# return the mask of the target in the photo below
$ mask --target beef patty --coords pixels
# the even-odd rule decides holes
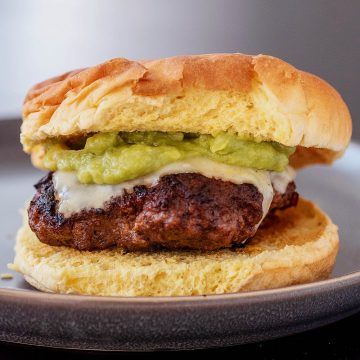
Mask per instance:
[[[248,184],[237,185],[232,183],[210,178],[194,173],[173,174],[161,177],[158,183],[152,187],[136,186],[132,192],[126,192],[121,196],[110,199],[102,209],[86,209],[67,218],[57,211],[58,203],[56,199],[51,172],[34,186],[38,191],[32,200],[28,211],[30,227],[36,234],[40,241],[50,245],[63,245],[82,250],[104,249],[114,246],[119,246],[129,251],[162,249],[190,249],[213,250],[243,243],[247,239],[253,236],[262,217],[262,195],[254,185]],[[297,204],[298,195],[295,191],[295,183],[290,182],[284,195],[276,192],[270,210],[281,209]]]

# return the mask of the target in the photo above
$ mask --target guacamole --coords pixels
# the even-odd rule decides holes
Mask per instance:
[[[258,142],[240,139],[235,135],[220,132],[217,136],[179,133],[151,132],[113,133],[98,133],[87,138],[84,147],[78,150],[74,150],[62,143],[50,143],[46,145],[46,154],[44,160],[44,166],[50,170],[72,171],[77,173],[80,183],[115,184],[146,175],[170,163],[192,157],[205,157],[215,161],[232,165],[277,171],[283,171],[288,164],[288,158],[296,149],[272,142]]]

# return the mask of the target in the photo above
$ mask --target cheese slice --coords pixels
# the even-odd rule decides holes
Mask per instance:
[[[274,171],[270,172],[271,181],[273,185],[274,190],[282,194],[284,194],[289,183],[293,181],[295,179],[296,173],[294,169],[292,167],[288,166],[283,172],[276,172]]]
[[[193,158],[170,164],[153,173],[140,178],[114,185],[83,184],[79,182],[75,174],[71,172],[64,172],[58,171],[54,173],[53,179],[56,195],[59,202],[58,211],[66,217],[85,209],[96,208],[103,208],[105,203],[113,197],[121,196],[125,190],[130,193],[136,185],[154,186],[162,176],[171,174],[186,173],[199,173],[209,178],[213,178],[238,184],[251,184],[257,187],[258,191],[263,195],[263,218],[265,217],[270,207],[274,193],[272,181],[276,183],[276,189],[286,190],[287,185],[291,178],[290,174],[295,174],[287,171],[273,175],[269,171],[233,166],[217,162],[204,158]]]

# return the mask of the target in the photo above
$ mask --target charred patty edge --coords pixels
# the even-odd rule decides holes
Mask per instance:
[[[232,183],[206,177],[195,173],[164,175],[155,186],[135,186],[131,192],[124,191],[123,195],[112,198],[104,204],[103,208],[93,209],[85,209],[68,217],[58,212],[58,204],[51,172],[34,185],[37,191],[28,209],[30,227],[42,242],[51,245],[63,245],[82,250],[104,249],[115,246],[131,251],[150,251],[160,249],[177,249],[216,250],[221,248],[241,245],[245,240],[254,236],[262,216],[262,195],[254,185],[250,184],[237,185]],[[297,205],[298,195],[295,191],[295,182],[290,182],[284,195],[276,192],[269,211]]]

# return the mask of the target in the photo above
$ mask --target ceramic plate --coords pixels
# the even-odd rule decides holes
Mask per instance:
[[[225,295],[166,298],[107,298],[84,296],[46,294],[35,290],[26,284],[20,275],[13,273],[13,280],[0,280],[0,340],[28,344],[66,348],[108,350],[139,351],[161,349],[190,349],[233,345],[264,340],[296,333],[332,322],[360,310],[360,150],[360,146],[352,143],[345,156],[332,167],[312,167],[298,174],[297,183],[300,194],[317,202],[340,227],[341,249],[332,277],[325,281],[280,289]],[[18,142],[20,122],[16,121],[0,121],[0,273],[8,272],[6,265],[13,260],[13,250],[15,234],[21,223],[19,211],[25,201],[34,195],[32,185],[42,176],[41,172],[33,169],[27,156],[23,154]]]

